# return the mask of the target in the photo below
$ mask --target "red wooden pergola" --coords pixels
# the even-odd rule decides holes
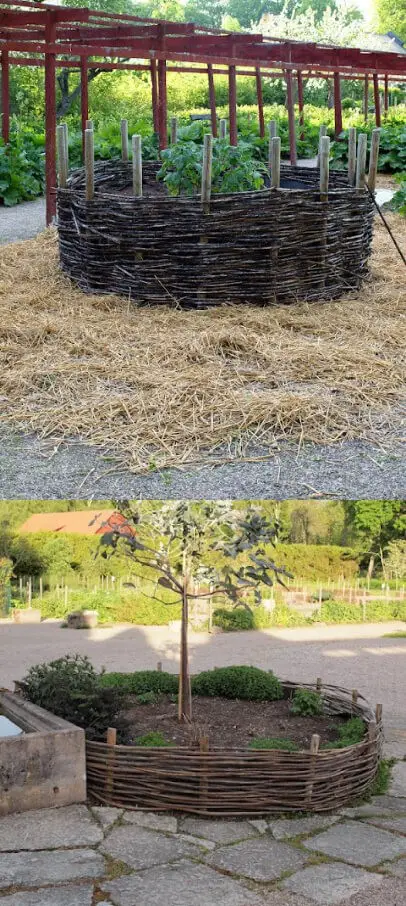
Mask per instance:
[[[384,107],[387,111],[389,81],[406,81],[406,55],[268,38],[260,34],[236,33],[206,28],[190,23],[171,22],[96,11],[39,4],[30,0],[1,0],[6,8],[0,9],[0,30],[2,121],[2,137],[8,142],[10,121],[9,80],[10,65],[45,67],[46,189],[47,224],[51,222],[55,210],[56,162],[56,67],[79,69],[81,76],[81,116],[83,133],[88,119],[88,69],[149,71],[154,130],[158,133],[161,149],[167,144],[167,73],[172,71],[207,73],[212,131],[217,135],[217,122],[214,75],[227,74],[229,89],[229,127],[231,144],[237,144],[237,75],[252,75],[256,81],[260,135],[265,135],[262,88],[262,76],[283,78],[286,84],[291,164],[296,164],[296,132],[293,80],[297,82],[300,132],[304,125],[303,78],[324,77],[333,79],[336,135],[342,131],[341,79],[363,79],[367,99],[370,78],[373,82],[376,126],[381,124],[379,81],[384,82]]]

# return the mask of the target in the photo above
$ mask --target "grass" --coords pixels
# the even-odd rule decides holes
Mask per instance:
[[[390,782],[392,769],[397,760],[394,759],[382,759],[379,764],[377,773],[370,792],[370,796],[384,795],[388,790]]]
[[[269,738],[255,737],[250,741],[249,746],[250,749],[267,750],[281,750],[293,752],[300,751],[300,746],[292,740],[281,738]]]
[[[399,631],[395,631],[388,633],[385,634],[381,637],[386,638],[406,638],[406,630],[397,630]]]

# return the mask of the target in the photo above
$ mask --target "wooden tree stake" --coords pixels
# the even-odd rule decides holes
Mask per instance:
[[[280,137],[273,137],[271,141],[271,188],[280,189],[280,165],[281,145],[281,141]]]
[[[162,662],[159,661],[157,664],[157,670],[158,672],[162,672]]]
[[[316,761],[319,750],[320,740],[320,736],[317,734],[313,734],[311,738],[310,749],[310,755],[312,756],[310,764],[309,779],[308,783],[306,785],[306,803],[309,804],[312,800],[315,776],[316,776]]]
[[[121,138],[122,160],[126,162],[129,160],[129,152],[128,129],[128,122],[126,119],[122,119],[120,124]]]
[[[356,189],[363,189],[365,186],[366,160],[367,148],[367,136],[365,133],[361,133],[358,138],[357,164],[356,171]]]
[[[132,156],[133,178],[133,192],[136,197],[142,197],[143,191],[142,159],[142,140],[140,135],[134,135],[132,138]]]
[[[111,747],[110,751],[107,753],[106,774],[106,794],[110,796],[113,792],[114,782],[114,749],[117,739],[117,732],[115,728],[107,728],[107,745]]]
[[[327,130],[327,129],[326,125],[322,124],[320,127],[319,134],[319,140],[318,161],[318,166],[320,166],[321,150],[321,146],[322,138],[326,136]]]
[[[60,188],[66,188],[68,176],[68,159],[67,136],[67,129],[65,128],[65,124],[57,125],[57,149],[58,171],[58,184]]]
[[[382,704],[377,704],[376,707],[376,713],[375,711],[376,717],[376,721],[378,725],[382,720],[382,716],[383,708]]]
[[[322,686],[322,678],[318,677],[316,681],[316,688],[317,692],[321,692]]]
[[[211,184],[212,174],[212,158],[213,138],[211,134],[205,134],[204,138],[203,157],[202,179],[201,198],[204,213],[207,214],[210,212]]]
[[[357,704],[358,696],[358,690],[354,689],[352,691],[352,704],[355,705]]]
[[[220,139],[222,140],[226,140],[227,136],[227,123],[226,119],[222,118],[219,122],[219,129]]]
[[[380,128],[375,128],[372,133],[369,164],[368,183],[368,187],[371,192],[375,192],[378,166],[380,137]]]
[[[268,166],[269,172],[271,172],[272,166],[272,139],[277,137],[277,125],[276,120],[271,120],[268,127],[269,129],[269,141],[268,162]]]
[[[357,133],[355,127],[350,127],[348,135],[348,180],[350,186],[355,186],[356,172],[357,146]]]
[[[87,129],[85,131],[85,164],[86,186],[86,200],[88,201],[93,200],[94,196],[94,135],[93,130]]]
[[[87,119],[86,122],[86,129],[92,129],[93,131],[94,127],[93,120],[91,119]]]
[[[177,117],[172,117],[170,121],[170,137],[171,143],[172,145],[177,144],[178,138],[178,122]]]
[[[320,193],[322,201],[328,201],[329,172],[330,142],[330,137],[324,136],[321,138],[320,159]]]

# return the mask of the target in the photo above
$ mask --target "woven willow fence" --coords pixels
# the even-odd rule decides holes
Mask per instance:
[[[143,197],[132,195],[132,164],[125,161],[96,162],[94,170],[94,194],[91,200],[86,199],[86,170],[76,171],[58,192],[58,222],[61,265],[64,271],[86,292],[122,294],[140,304],[170,304],[190,308],[201,308],[223,303],[253,303],[264,305],[302,300],[334,299],[351,290],[359,288],[367,274],[372,235],[373,201],[367,190],[349,186],[346,173],[330,172],[328,196],[320,195],[320,174],[318,169],[281,167],[281,188],[212,196],[206,214],[200,197],[169,197],[164,186],[156,182],[157,163],[148,163],[143,166]]]
[[[174,747],[158,748],[125,746],[94,742],[87,742],[87,773],[88,793],[99,803],[130,809],[169,810],[216,817],[253,816],[268,813],[307,811],[320,812],[342,807],[367,792],[375,776],[381,754],[383,737],[381,705],[374,714],[367,702],[359,695],[337,687],[322,687],[325,714],[333,716],[345,715],[362,717],[366,725],[365,737],[360,743],[343,749],[318,750],[318,736],[313,737],[310,750],[294,753],[281,750],[240,750],[209,749],[205,739],[199,748]],[[314,689],[319,687],[284,683],[284,694],[288,698],[296,688]]]

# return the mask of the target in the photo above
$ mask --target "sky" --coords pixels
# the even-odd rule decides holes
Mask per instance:
[[[374,11],[373,5],[371,0],[354,0],[355,5],[359,7],[367,21],[371,19]]]

